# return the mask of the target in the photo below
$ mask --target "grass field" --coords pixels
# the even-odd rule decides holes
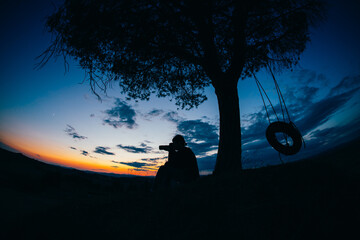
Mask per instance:
[[[0,174],[1,210],[0,239],[167,239],[359,239],[360,207],[360,138],[312,158],[284,165],[248,170],[233,176],[205,176],[194,184],[168,192],[154,193],[150,191],[153,179],[141,177],[123,177],[117,178],[53,166],[29,159],[21,155],[1,150],[2,165]]]

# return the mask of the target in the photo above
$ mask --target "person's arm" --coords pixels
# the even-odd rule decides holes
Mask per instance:
[[[171,166],[175,166],[176,162],[176,153],[174,149],[170,148],[168,155],[168,162]]]

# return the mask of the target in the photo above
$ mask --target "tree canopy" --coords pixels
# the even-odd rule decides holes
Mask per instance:
[[[246,1],[226,0],[222,1],[216,0],[136,0],[66,0],[47,20],[46,26],[55,36],[51,45],[43,55],[43,64],[53,55],[70,56],[78,60],[81,67],[86,70],[92,91],[96,92],[96,87],[105,90],[110,81],[118,81],[122,92],[135,99],[148,99],[152,93],[159,97],[172,96],[181,107],[194,107],[206,100],[203,89],[211,84],[215,86],[247,77],[267,64],[280,68],[289,68],[296,64],[309,39],[309,26],[322,17],[323,4],[316,0],[252,0]]]

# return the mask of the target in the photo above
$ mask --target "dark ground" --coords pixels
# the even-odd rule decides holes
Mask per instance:
[[[153,178],[116,178],[48,165],[25,157],[20,154],[16,154],[1,150],[0,189],[1,193],[0,204],[1,217],[0,234],[1,239],[168,239],[360,239],[359,229],[360,219],[360,139],[313,158],[285,165],[244,171],[240,175],[219,177],[209,176],[202,178],[195,184],[166,193],[153,193],[149,191]]]

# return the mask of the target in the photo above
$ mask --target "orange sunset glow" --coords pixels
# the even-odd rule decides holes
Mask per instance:
[[[29,157],[39,160],[43,162],[76,169],[104,173],[125,174],[129,174],[141,176],[154,176],[156,173],[156,169],[152,170],[142,171],[135,171],[134,168],[118,165],[120,166],[114,166],[114,164],[108,163],[99,159],[94,159],[93,161],[89,161],[84,157],[80,157],[68,150],[63,151],[57,146],[44,143],[28,141],[28,139],[24,138],[19,139],[13,138],[9,138],[8,141],[4,141],[5,144]]]

